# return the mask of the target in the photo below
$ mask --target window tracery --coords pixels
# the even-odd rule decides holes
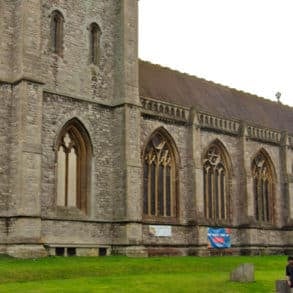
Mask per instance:
[[[85,135],[77,121],[73,120],[66,125],[61,132],[58,140],[56,158],[57,156],[57,201],[56,199],[57,206],[76,207],[86,212],[87,205],[88,189],[89,184],[90,160],[91,152],[89,144],[89,140]]]
[[[227,220],[229,217],[229,190],[228,186],[229,182],[229,173],[227,169],[227,165],[224,158],[224,155],[220,147],[214,144],[208,150],[204,158],[203,165],[203,169],[204,203],[204,214],[206,219],[221,220]]]
[[[274,183],[272,170],[268,160],[264,154],[261,151],[254,159],[252,165],[253,186],[254,200],[255,219],[258,221],[267,222],[271,222],[273,219],[273,203]]]
[[[143,159],[144,169],[144,194],[143,211],[145,215],[155,217],[176,217],[176,165],[173,150],[168,140],[161,134],[158,132],[154,135],[153,135],[145,150]]]

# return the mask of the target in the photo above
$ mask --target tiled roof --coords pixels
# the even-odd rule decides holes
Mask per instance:
[[[286,130],[293,135],[293,108],[250,94],[209,81],[156,65],[143,61],[139,61],[139,88],[140,96],[144,97],[148,97],[188,107],[194,106],[198,110],[220,115],[227,118],[234,118],[256,124],[260,126],[281,130]]]

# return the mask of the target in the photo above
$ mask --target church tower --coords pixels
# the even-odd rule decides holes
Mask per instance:
[[[1,133],[0,164],[0,252],[22,257],[37,256],[73,251],[77,254],[87,254],[88,249],[93,249],[97,254],[101,245],[107,250],[112,243],[113,220],[124,222],[137,219],[140,213],[139,208],[132,204],[140,195],[139,172],[139,114],[137,36],[138,0],[76,1],[45,1],[39,0],[21,1],[0,0],[1,25],[0,60]],[[118,227],[123,245],[127,245],[129,229],[137,229],[123,224]],[[133,177],[138,183],[132,185]]]

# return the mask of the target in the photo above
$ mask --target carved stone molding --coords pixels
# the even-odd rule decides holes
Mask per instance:
[[[280,144],[281,142],[281,136],[282,138],[281,132],[264,128],[248,125],[247,128],[247,136],[248,138],[262,141]]]
[[[282,132],[277,130],[265,128],[267,127],[256,126],[247,122],[235,119],[229,119],[216,115],[200,111],[198,111],[196,115],[198,116],[198,126],[203,129],[208,129],[213,131],[220,132],[236,136],[244,135],[248,139],[260,141],[267,143],[276,144],[280,145],[282,141]],[[142,109],[142,113],[156,118],[160,120],[179,122],[186,124],[191,123],[190,116],[192,109],[174,104],[156,100],[156,99],[141,97]],[[293,135],[288,135],[287,145],[291,148],[293,148]],[[243,130],[243,125],[245,125]]]
[[[142,112],[149,115],[153,116],[157,116],[164,120],[164,119],[169,120],[178,121],[182,122],[187,123],[189,118],[189,108],[163,102],[148,98],[141,98],[142,108]]]
[[[221,118],[207,113],[199,112],[199,122],[201,127],[215,130],[223,132],[232,134],[237,135],[239,134],[240,124],[240,122],[235,120]]]

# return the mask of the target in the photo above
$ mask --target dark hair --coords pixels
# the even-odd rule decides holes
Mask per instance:
[[[289,261],[293,260],[293,256],[288,256],[288,261]]]

